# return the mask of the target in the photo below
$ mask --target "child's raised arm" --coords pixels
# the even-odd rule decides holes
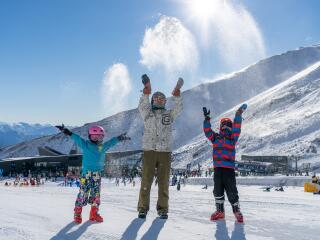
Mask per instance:
[[[151,93],[151,85],[149,77],[145,74],[143,75],[142,76],[142,82],[144,85],[143,93],[141,97],[140,98],[138,109],[141,115],[144,120],[148,116],[151,111],[151,104],[149,100],[149,96]]]
[[[180,77],[172,93],[174,102],[175,103],[173,108],[171,112],[172,112],[172,117],[174,121],[178,116],[179,116],[182,111],[183,106],[182,105],[182,100],[180,94],[181,96],[180,90],[184,83],[184,80],[181,78]]]
[[[216,133],[211,129],[210,116],[210,110],[206,110],[208,109],[205,107],[203,107],[203,112],[205,119],[203,123],[203,130],[205,134],[206,137],[213,143],[215,141]]]
[[[105,150],[105,151],[117,144],[117,143],[123,141],[130,140],[132,139],[125,134],[127,133],[124,133],[116,137],[111,138],[111,139],[103,144],[103,146]]]
[[[236,143],[238,141],[241,131],[242,115],[242,113],[246,110],[247,106],[247,104],[243,104],[236,112],[233,124],[232,132],[232,136]]]
[[[86,140],[82,138],[78,135],[74,133],[72,133],[67,127],[66,129],[63,123],[61,126],[54,126],[57,128],[63,133],[66,135],[71,137],[79,147],[83,149],[85,144],[86,144]]]

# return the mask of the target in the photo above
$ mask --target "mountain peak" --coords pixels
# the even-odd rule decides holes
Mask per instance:
[[[306,69],[320,60],[320,46],[314,46],[290,51],[264,59],[256,63],[219,81],[208,82],[187,90],[182,93],[184,109],[181,115],[177,120],[173,127],[173,150],[190,144],[189,151],[193,152],[192,141],[204,141],[201,137],[202,131],[202,107],[207,107],[211,109],[212,119],[223,115],[241,103],[250,99],[283,83],[287,80]],[[116,146],[112,151],[135,150],[141,149],[141,140],[143,133],[143,122],[137,109],[122,112],[96,122],[107,130],[107,139],[126,131],[132,139],[130,142]],[[37,148],[40,146],[48,146],[61,152],[68,153],[74,144],[72,140],[66,137],[62,134],[40,138],[22,143],[17,146],[5,148],[0,154],[0,158],[26,156],[33,156],[37,154]],[[87,130],[91,123],[88,123],[81,127],[75,128],[74,131],[84,137],[87,137]],[[168,107],[172,106],[172,99],[168,99]],[[203,148],[203,144],[196,144],[200,149]],[[272,95],[276,103],[276,95]],[[267,110],[271,106],[266,106]],[[272,117],[276,119],[277,115]]]

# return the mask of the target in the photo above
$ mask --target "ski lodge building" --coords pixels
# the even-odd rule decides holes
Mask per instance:
[[[294,168],[294,165],[296,165],[297,158],[292,158],[288,156],[258,156],[242,155],[241,158],[241,162],[238,162],[238,171],[239,171],[241,175],[247,175],[246,172],[251,172],[259,174],[266,174],[271,175],[276,173],[289,174],[289,173],[297,171],[298,170]]]
[[[77,175],[80,174],[82,163],[82,154],[76,152],[78,150],[71,150],[69,154],[64,154],[51,148],[46,146],[47,147],[39,147],[38,150],[39,156],[29,157],[21,157],[1,159],[0,162],[0,167],[2,175],[5,176],[13,174],[24,174],[26,175],[30,172],[46,173],[53,172],[59,172],[61,177],[67,172],[73,172]],[[106,155],[105,173],[110,176],[121,176],[124,172],[128,172],[133,168],[138,168],[142,157],[142,153],[141,149],[136,151],[116,152],[108,152]]]

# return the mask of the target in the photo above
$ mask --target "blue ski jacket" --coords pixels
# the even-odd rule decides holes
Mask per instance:
[[[78,135],[74,133],[72,133],[71,137],[75,142],[82,150],[83,151],[82,164],[82,174],[84,175],[88,173],[89,171],[94,172],[100,172],[104,170],[106,151],[110,148],[115,145],[120,141],[115,137],[104,143],[99,145],[93,143],[89,140],[86,140],[82,138]]]

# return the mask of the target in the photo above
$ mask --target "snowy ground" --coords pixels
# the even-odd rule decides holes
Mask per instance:
[[[106,221],[99,224],[93,224],[87,220],[89,207],[85,207],[83,224],[79,225],[72,224],[73,205],[78,188],[60,187],[50,183],[40,187],[6,187],[0,181],[0,239],[13,240],[37,239],[41,240],[48,239],[54,240],[73,239],[90,239],[97,240],[101,239],[122,240],[145,239],[179,240],[236,239],[252,239],[256,240],[263,239],[319,239],[320,231],[319,213],[320,209],[320,195],[315,195],[308,193],[304,193],[302,187],[291,187],[285,188],[285,192],[263,192],[260,186],[239,186],[241,205],[245,219],[245,224],[236,224],[229,204],[226,205],[226,220],[215,223],[208,221],[214,205],[211,186],[208,190],[201,189],[201,186],[184,186],[179,193],[173,186],[170,190],[170,213],[167,221],[157,219],[155,210],[157,189],[153,186],[151,201],[151,209],[145,222],[137,218],[136,208],[138,196],[139,184],[135,186],[117,187],[112,183],[104,181],[102,192],[102,203],[100,212]]]

